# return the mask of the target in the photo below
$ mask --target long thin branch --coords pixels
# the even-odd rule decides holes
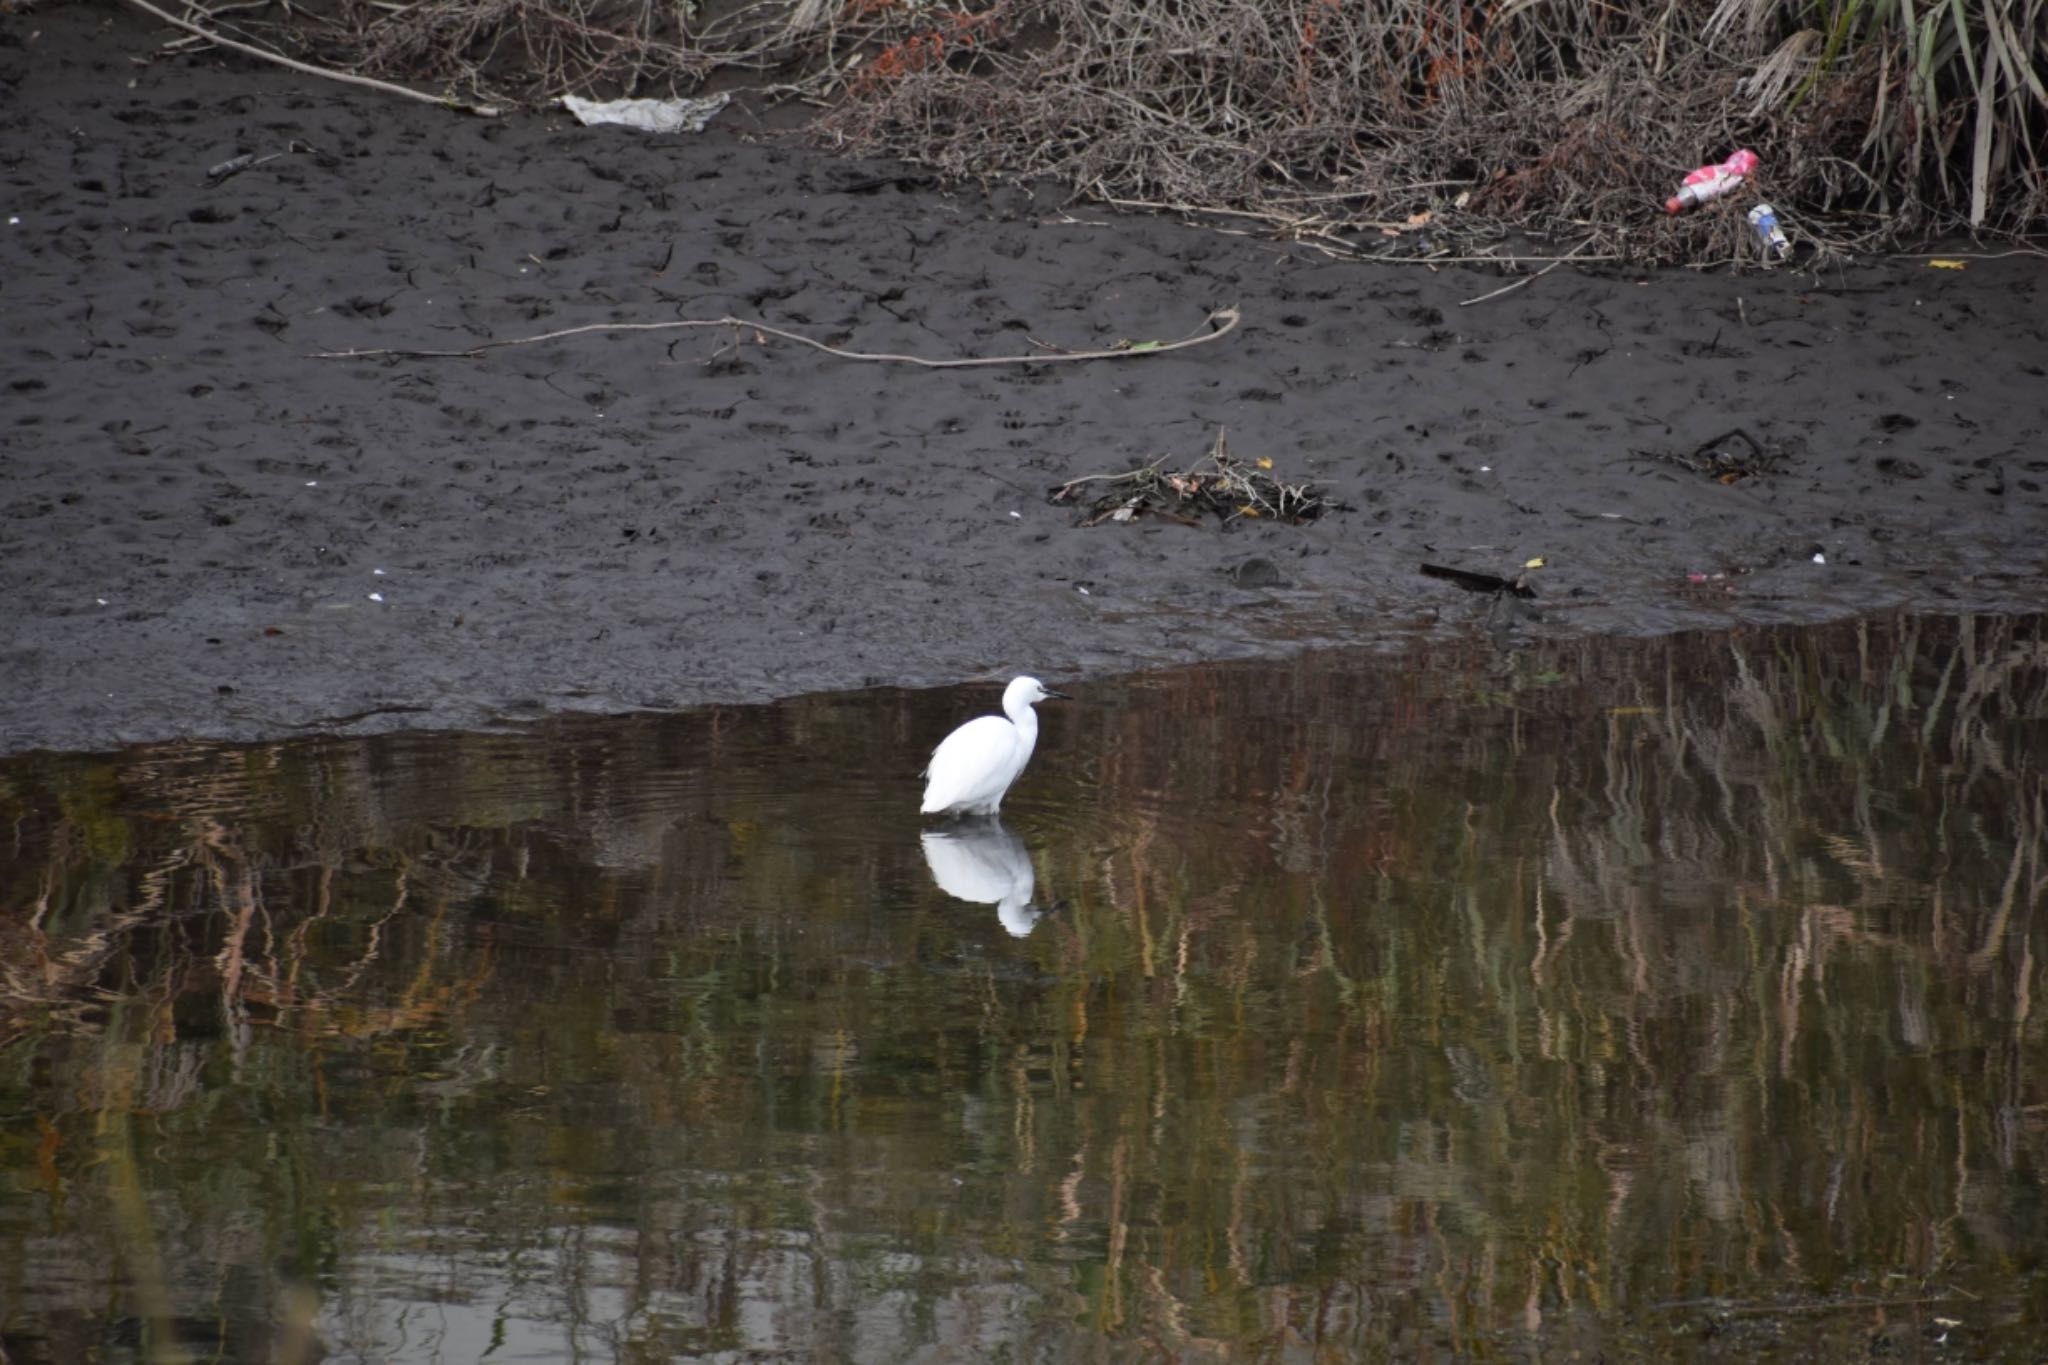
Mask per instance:
[[[1591,244],[1593,238],[1589,237],[1571,251],[1553,261],[1542,269],[1480,296],[1459,302],[1461,307],[1469,306],[1495,298],[1531,283],[1554,270],[1577,255],[1578,251]]]
[[[492,106],[467,105],[450,99],[364,76],[336,71],[311,64],[262,48],[222,36],[186,20],[170,14],[145,0],[125,0],[131,5],[168,24],[186,31],[216,45],[307,74],[359,86],[485,117],[496,117],[500,111]]]
[[[1529,265],[1547,262],[1557,264],[1570,260],[1586,263],[1622,261],[1629,258],[1619,253],[1582,255],[1572,252],[1562,256],[1515,255],[1422,255],[1402,256],[1361,253],[1354,259],[1373,264],[1400,265],[1418,265],[1433,268],[1449,265]]]
[[[1095,350],[948,359],[936,359],[908,354],[855,352],[758,321],[729,316],[713,320],[682,320],[648,323],[594,323],[525,337],[486,341],[464,350],[362,349],[313,353],[312,358],[331,359],[400,358],[477,358],[489,350],[533,344],[591,333],[636,332],[699,328],[746,329],[792,341],[846,360],[904,363],[933,369],[1019,364],[1037,364],[1150,356],[1206,344],[1232,332],[1242,320],[1238,307],[1230,306],[1213,310],[1205,321],[1209,329],[1171,342],[1145,343]]]
[[[1169,211],[1191,216],[1200,215],[1256,220],[1293,233],[1298,240],[1335,243],[1361,260],[1388,264],[1419,264],[1429,266],[1478,263],[1506,265],[1551,262],[1550,269],[1568,260],[1607,261],[1624,259],[1618,254],[1579,255],[1594,239],[1590,237],[1560,257],[1480,255],[1446,256],[1429,255],[1396,257],[1380,255],[1321,226],[1315,217],[1295,217],[1276,211],[1246,210],[1178,202],[1124,198],[1109,194],[1098,179],[1093,192],[1096,198],[1114,207],[1150,211]],[[1509,291],[1549,272],[1547,268],[1486,296],[1463,302],[1463,307]],[[1406,223],[1366,221],[1351,226],[1406,229]],[[1466,182],[1446,181],[1424,183],[1457,184]]]

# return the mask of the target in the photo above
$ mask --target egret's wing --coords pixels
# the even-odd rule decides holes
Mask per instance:
[[[1016,751],[1016,729],[1007,719],[997,716],[984,716],[968,722],[947,736],[935,749],[925,771],[928,781],[923,804],[926,811],[948,807],[972,795],[991,773],[999,772]]]
[[[927,766],[927,773],[963,770],[977,759],[987,760],[1009,754],[1015,743],[1015,728],[1006,718],[990,715],[977,718],[958,727],[936,747]]]

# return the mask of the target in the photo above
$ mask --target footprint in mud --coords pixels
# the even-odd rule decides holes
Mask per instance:
[[[388,316],[394,309],[389,299],[374,299],[358,296],[333,305],[331,310],[340,316],[373,319]]]

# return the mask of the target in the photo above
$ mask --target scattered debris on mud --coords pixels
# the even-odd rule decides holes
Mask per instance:
[[[1297,526],[1344,506],[1312,483],[1287,483],[1271,473],[1275,462],[1267,456],[1246,462],[1230,454],[1225,433],[1219,431],[1213,446],[1197,464],[1180,471],[1167,470],[1165,456],[1135,470],[1116,475],[1089,475],[1055,486],[1048,495],[1050,503],[1083,508],[1082,527],[1105,522],[1129,523],[1148,513],[1191,526],[1201,524],[1205,515],[1212,515],[1225,527],[1242,518],[1276,520]]]
[[[1512,578],[1491,573],[1423,562],[1419,567],[1421,574],[1451,582],[1466,591],[1496,596],[1510,595],[1524,599],[1533,599],[1537,594],[1530,580],[1534,571],[1543,567],[1544,561],[1539,557],[1526,562]]]
[[[1725,485],[1733,485],[1776,472],[1789,453],[1780,443],[1761,443],[1741,428],[1734,428],[1700,443],[1689,451],[1636,450],[1635,454],[1709,477]]]

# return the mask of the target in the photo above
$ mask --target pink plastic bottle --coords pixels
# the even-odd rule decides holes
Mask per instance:
[[[1665,205],[1667,213],[1675,214],[1728,193],[1756,170],[1758,159],[1753,151],[1743,149],[1735,152],[1723,163],[1701,166],[1687,175],[1678,194],[1667,200]]]

